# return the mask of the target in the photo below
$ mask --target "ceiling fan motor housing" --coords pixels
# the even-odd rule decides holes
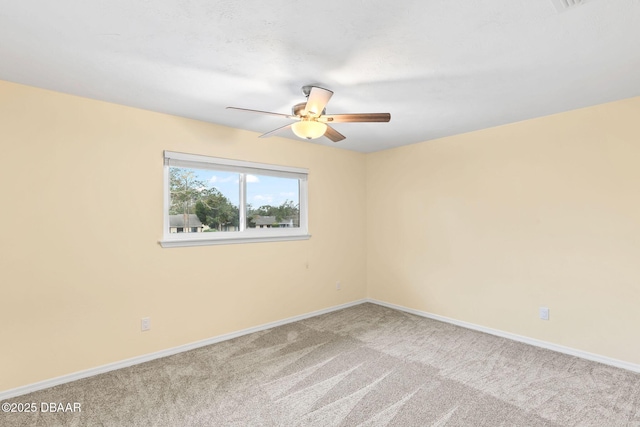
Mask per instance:
[[[302,102],[304,103],[299,103],[294,105],[292,108],[292,114],[299,117],[303,117],[306,113],[305,108],[307,104],[306,102]],[[321,113],[321,115],[325,115],[326,113],[326,108],[324,108]]]

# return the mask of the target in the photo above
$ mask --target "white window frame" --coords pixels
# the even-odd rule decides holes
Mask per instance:
[[[243,161],[168,151],[164,150],[164,189],[163,238],[159,242],[162,247],[206,246],[208,245],[305,240],[311,237],[308,233],[308,169]],[[169,233],[170,179],[169,170],[171,166],[199,169],[221,170],[240,174],[239,193],[239,231],[213,233]],[[300,214],[299,227],[295,228],[282,228],[254,229],[246,227],[246,174],[264,175],[298,179],[299,183],[299,210]]]

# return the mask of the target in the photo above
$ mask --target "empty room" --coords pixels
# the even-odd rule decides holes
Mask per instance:
[[[5,1],[0,9],[0,146],[3,153],[0,250],[0,426],[640,426],[640,0],[329,1],[322,3],[231,1],[81,2]]]

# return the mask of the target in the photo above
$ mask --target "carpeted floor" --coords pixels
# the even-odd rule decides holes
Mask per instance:
[[[83,404],[79,413],[0,414],[0,426],[402,426],[640,426],[640,375],[634,373],[408,314],[368,303],[124,369],[82,380],[12,399],[6,402],[76,402]]]

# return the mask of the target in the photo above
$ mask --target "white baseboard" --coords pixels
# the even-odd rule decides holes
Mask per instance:
[[[505,338],[573,356],[639,373],[640,373],[640,365],[608,357],[564,346],[532,338],[494,329],[471,323],[450,318],[406,307],[369,298],[365,301],[389,308],[398,310],[451,324]]]
[[[139,364],[191,350],[246,335],[328,313],[361,304],[368,301],[365,299],[355,301],[304,314],[226,334],[179,346],[135,357],[58,377],[34,383],[0,392],[0,401],[30,393],[66,383],[127,367]]]

